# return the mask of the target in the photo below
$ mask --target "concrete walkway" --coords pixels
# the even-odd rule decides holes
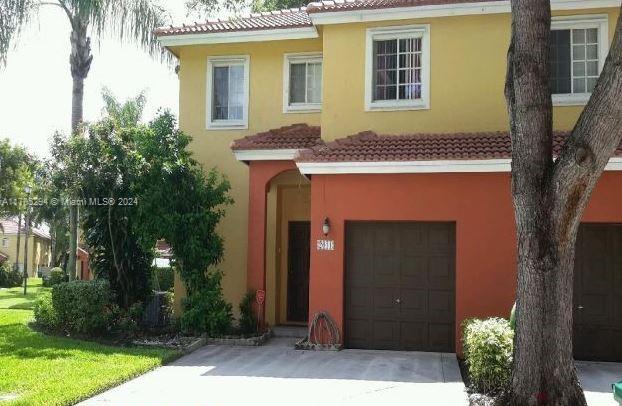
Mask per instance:
[[[589,406],[617,406],[617,402],[614,401],[612,391],[611,384],[622,380],[622,363],[597,362],[577,361],[576,363],[578,374]]]
[[[464,405],[468,403],[455,354],[379,351],[345,350],[338,352],[297,351],[293,349],[293,339],[277,338],[261,347],[208,346],[180,359],[168,366],[162,367],[86,401],[81,405],[207,405],[211,406],[250,405],[290,406],[344,405],[348,406],[385,405]]]

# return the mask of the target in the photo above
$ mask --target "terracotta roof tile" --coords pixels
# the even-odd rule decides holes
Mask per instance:
[[[187,24],[180,26],[160,27],[155,30],[155,35],[160,36],[225,32],[294,28],[309,27],[313,26],[305,7],[252,14],[248,16],[236,18],[228,20],[217,19],[199,23]]]
[[[370,9],[378,9],[404,7],[412,7],[434,5],[447,5],[452,4],[475,3],[483,1],[481,0],[333,0],[322,1],[310,3],[307,8],[308,13],[343,11],[348,11]],[[493,1],[503,1],[501,0],[490,0]]]
[[[382,136],[370,131],[368,131],[301,151],[296,158],[296,162],[385,162],[408,161],[447,160],[467,160],[506,159],[511,157],[511,144],[509,134],[505,132],[465,133],[447,134],[420,134],[393,136]],[[554,135],[554,153],[558,154],[568,133],[557,131]],[[615,155],[622,156],[622,147],[619,147]]]
[[[18,218],[5,218],[0,220],[0,225],[2,228],[0,231],[0,235],[5,234],[9,235],[10,234],[14,235],[18,233]],[[39,237],[47,239],[51,239],[48,228],[43,226],[37,227],[33,225],[30,230],[31,233]],[[25,223],[22,218],[22,226],[20,229],[20,233],[25,233]]]
[[[286,149],[301,149],[312,148],[323,144],[320,135],[320,127],[312,126],[305,124],[295,124],[288,126],[274,129],[233,141],[231,145],[231,150],[263,150]]]

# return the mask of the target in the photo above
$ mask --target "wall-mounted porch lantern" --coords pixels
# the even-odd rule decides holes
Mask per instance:
[[[323,222],[322,229],[324,235],[327,236],[330,231],[330,222],[328,217],[325,217]]]

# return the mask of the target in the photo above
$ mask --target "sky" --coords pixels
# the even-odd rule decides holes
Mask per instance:
[[[41,157],[49,157],[49,138],[57,131],[67,134],[70,129],[72,81],[69,66],[69,22],[59,7],[41,7],[38,18],[34,19],[19,38],[13,50],[9,54],[6,68],[0,67],[0,138],[8,138],[15,143],[23,145],[30,151]],[[84,117],[87,122],[100,118],[103,105],[100,91],[107,86],[119,100],[126,100],[145,90],[147,98],[144,120],[152,119],[159,108],[167,108],[177,115],[178,111],[178,80],[173,67],[152,58],[133,44],[122,44],[111,38],[102,38],[99,43],[93,38],[92,49],[94,57],[90,72],[85,82]],[[173,21],[177,24],[191,20],[186,14],[183,0],[164,0],[160,3],[169,8]]]

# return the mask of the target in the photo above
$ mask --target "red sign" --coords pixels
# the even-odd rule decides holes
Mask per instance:
[[[256,293],[256,301],[259,305],[263,305],[265,301],[265,295],[267,293],[263,290],[258,290]]]

